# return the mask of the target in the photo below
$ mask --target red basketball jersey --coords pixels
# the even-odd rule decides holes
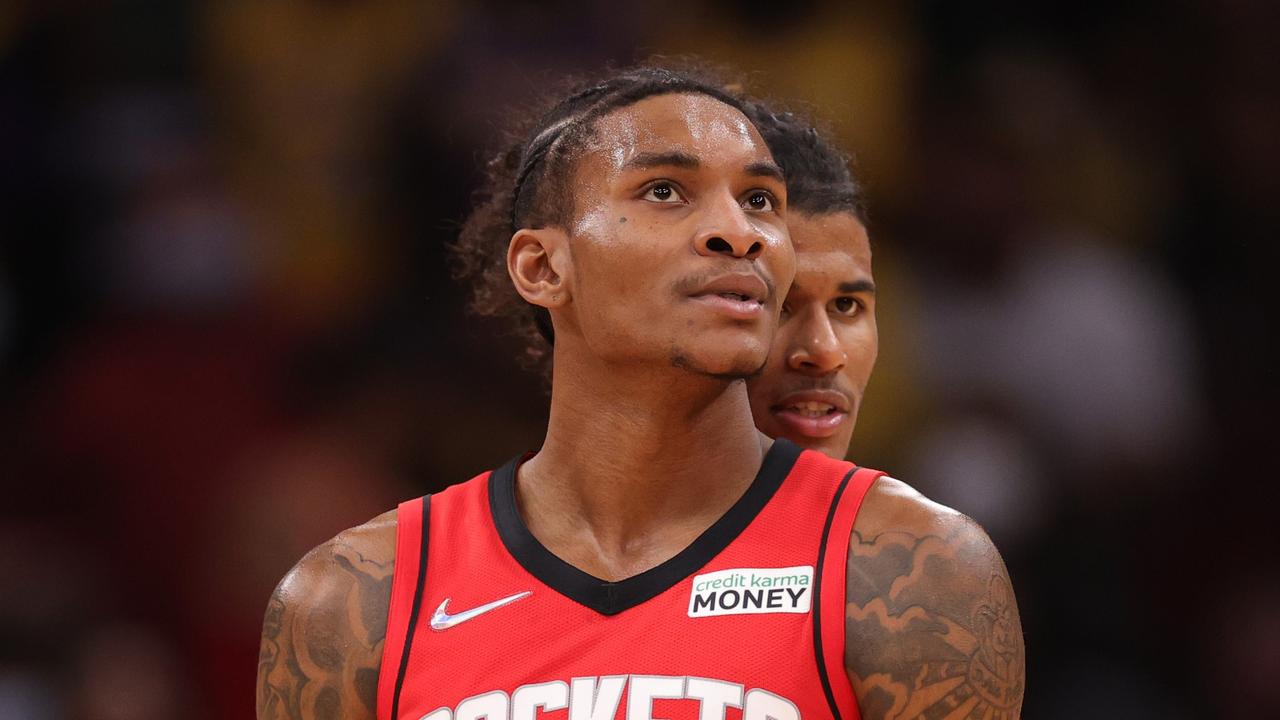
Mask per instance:
[[[780,440],[774,442],[751,486],[734,506],[688,547],[662,564],[631,578],[609,583],[589,575],[553,555],[529,532],[515,505],[515,477],[519,459],[438,494],[400,504],[392,597],[378,691],[378,720],[858,720],[859,714],[843,664],[845,641],[845,569],[849,539],[859,504],[872,482],[881,475]]]

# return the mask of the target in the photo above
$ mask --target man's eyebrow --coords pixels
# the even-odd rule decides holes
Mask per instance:
[[[874,283],[870,280],[864,279],[859,280],[843,282],[839,284],[838,289],[840,293],[857,293],[862,292],[875,294],[876,289]]]
[[[785,175],[782,169],[776,164],[771,162],[759,161],[750,164],[746,166],[745,171],[747,175],[755,177],[770,177],[780,182],[785,183]]]
[[[678,151],[668,152],[649,152],[637,154],[624,165],[624,170],[639,169],[650,169],[658,167],[676,167],[686,169],[697,169],[702,164],[696,156],[686,152]]]

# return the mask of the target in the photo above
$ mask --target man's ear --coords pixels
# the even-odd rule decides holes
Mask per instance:
[[[508,271],[518,293],[529,303],[549,309],[562,307],[569,303],[571,268],[568,235],[562,230],[553,226],[535,229],[520,229],[512,236],[507,253],[507,265]]]

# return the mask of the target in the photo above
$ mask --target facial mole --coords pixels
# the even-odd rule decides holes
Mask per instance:
[[[619,224],[624,224],[628,221],[626,217],[620,217],[619,222]]]

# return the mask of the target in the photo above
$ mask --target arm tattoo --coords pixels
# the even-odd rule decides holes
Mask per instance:
[[[1014,720],[1020,717],[1025,677],[1023,639],[1016,605],[1004,565],[983,533],[970,524],[948,537],[894,531],[864,539],[856,530],[852,536],[848,568],[846,665],[865,720],[947,719]]]
[[[269,601],[264,621],[258,669],[257,708],[258,720],[337,720],[347,718],[375,717],[376,693],[390,597],[392,573],[391,564],[370,560],[348,545],[335,540],[318,549],[281,583]]]

